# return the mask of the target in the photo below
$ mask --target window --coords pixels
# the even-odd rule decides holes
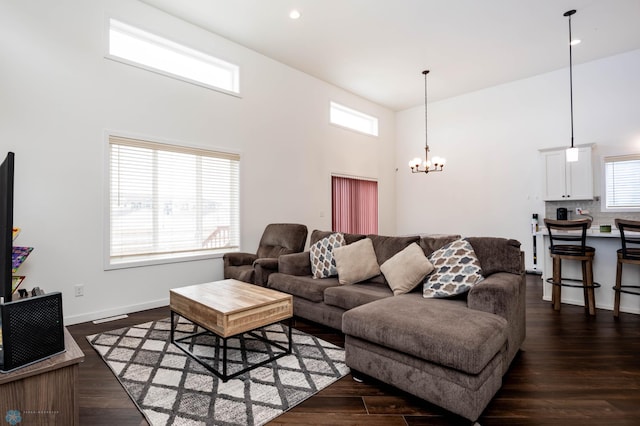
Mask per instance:
[[[361,179],[336,176],[332,176],[332,231],[337,232],[368,234],[378,234],[378,205],[377,182],[372,180]]]
[[[239,67],[235,65],[198,51],[123,23],[114,19],[109,19],[109,35],[108,58],[153,71],[189,82],[233,94],[239,94]]]
[[[160,263],[201,255],[209,255],[237,249],[239,245],[239,155],[120,137],[111,135],[109,139],[109,189],[108,236],[109,246],[107,267],[129,266],[133,262]]]
[[[378,136],[378,119],[374,117],[349,108],[331,101],[330,106],[330,121],[331,123],[374,136]]]
[[[605,182],[605,199],[603,204],[604,210],[615,211],[640,211],[640,154],[637,155],[630,155],[604,158]]]

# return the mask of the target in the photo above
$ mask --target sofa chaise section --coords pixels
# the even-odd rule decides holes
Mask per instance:
[[[382,299],[347,311],[343,316],[343,331],[345,335],[346,363],[352,369],[397,387],[471,420],[476,420],[501,386],[502,379],[525,338],[525,284],[523,255],[518,241],[495,238],[469,238],[480,261],[485,260],[486,271],[484,280],[474,286],[465,297],[449,299],[425,299],[418,292]],[[500,260],[488,260],[487,256],[498,256]]]
[[[343,331],[345,335],[346,363],[356,373],[361,372],[472,420],[476,420],[501,386],[503,352],[507,345],[507,320],[492,314],[472,311],[456,301],[424,300],[420,294],[411,293],[370,303],[348,311],[343,316]]]

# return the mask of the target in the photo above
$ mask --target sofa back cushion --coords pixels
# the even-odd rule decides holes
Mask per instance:
[[[366,237],[372,240],[372,241],[378,264],[379,265],[383,264],[397,253],[409,246],[410,244],[419,242],[420,237],[416,235],[414,236],[399,237],[395,236],[384,236],[371,234]],[[369,281],[386,284],[387,282],[383,275],[379,275],[373,278]]]
[[[439,249],[452,242],[461,238],[461,236],[457,234],[427,234],[420,237],[419,245],[423,249],[425,256],[429,256],[435,251]]]
[[[278,257],[278,271],[285,274],[297,276],[305,276],[311,274],[311,265],[309,252],[286,254]]]
[[[523,267],[521,261],[520,244],[517,240],[492,237],[470,237],[465,238],[472,246],[482,268],[482,273],[485,277],[497,272],[507,272],[517,274],[523,273]]]
[[[334,231],[326,231],[314,230],[311,235],[310,240],[310,246],[314,244],[318,241],[334,233]],[[359,240],[364,239],[366,236],[362,234],[358,234],[342,233],[344,237],[345,242],[347,245]]]

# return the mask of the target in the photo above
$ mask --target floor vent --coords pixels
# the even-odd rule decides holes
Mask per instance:
[[[122,315],[120,315],[109,317],[96,320],[93,321],[93,324],[99,324],[113,321],[123,319],[128,318],[128,315],[124,314]]]

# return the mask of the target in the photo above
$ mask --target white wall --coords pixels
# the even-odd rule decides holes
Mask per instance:
[[[544,204],[541,200],[542,178],[538,149],[564,146],[570,145],[569,85],[568,68],[558,71],[429,104],[429,142],[431,154],[447,157],[446,172],[426,175],[412,175],[407,165],[408,160],[424,153],[424,107],[417,107],[397,113],[397,207],[398,233],[423,232],[451,232],[469,236],[496,236],[518,239],[527,253],[527,268],[532,266],[532,241],[530,226],[532,212],[544,218]],[[640,50],[574,66],[574,124],[575,144],[595,143],[594,159],[596,194],[600,193],[600,156],[618,153],[640,152]],[[436,77],[437,69],[429,75]]]
[[[103,271],[103,243],[105,129],[159,139],[230,150],[241,153],[241,247],[254,253],[265,225],[271,222],[299,222],[311,229],[331,229],[330,173],[376,178],[379,182],[380,233],[395,234],[395,113],[133,0],[66,0],[51,2],[25,0],[0,2],[0,152],[16,152],[16,187],[14,224],[24,229],[15,244],[36,247],[19,272],[28,277],[23,286],[63,292],[65,322],[69,324],[167,304],[169,288],[222,278],[222,259],[108,271]],[[104,59],[105,17],[112,16],[241,65],[241,99]],[[380,118],[380,136],[376,139],[327,124],[330,99]],[[85,284],[84,297],[73,297],[73,285]]]

